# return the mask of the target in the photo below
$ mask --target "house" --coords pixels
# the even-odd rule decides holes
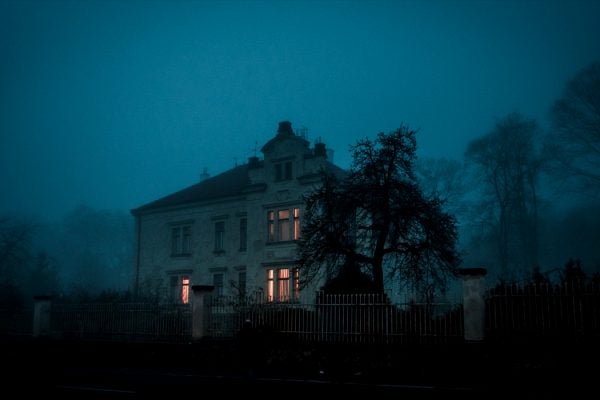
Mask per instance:
[[[215,294],[241,296],[261,293],[266,300],[274,302],[307,299],[314,294],[315,287],[300,291],[301,276],[297,268],[297,242],[300,237],[303,213],[302,196],[320,184],[320,170],[324,169],[335,174],[344,173],[328,159],[328,151],[322,142],[311,147],[305,138],[294,133],[290,121],[280,122],[276,135],[261,148],[263,158],[250,157],[247,164],[237,166],[216,176],[205,179],[189,187],[132,210],[136,223],[136,236],[134,269],[134,292],[139,293],[151,291],[171,300],[188,303],[191,285],[213,285]]]

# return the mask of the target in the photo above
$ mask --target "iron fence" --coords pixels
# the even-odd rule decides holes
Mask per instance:
[[[244,323],[250,324],[254,330],[267,334],[273,333],[294,335],[302,340],[353,343],[384,343],[461,341],[463,337],[463,318],[462,305],[446,303],[412,303],[392,304],[385,295],[371,294],[327,295],[319,292],[314,303],[308,304],[289,302],[282,303],[268,302],[261,298],[245,299],[222,297],[213,298],[208,307],[208,334],[215,337],[232,337],[240,331]]]
[[[98,339],[140,340],[163,341],[181,341],[190,339],[192,322],[190,304],[154,304],[144,303],[58,304],[54,303],[51,309],[51,331],[64,337],[70,337]]]
[[[600,337],[600,285],[589,283],[566,283],[559,285],[542,284],[520,285],[500,285],[494,288],[490,289],[486,301],[486,335],[491,338],[512,338],[541,336],[566,338],[571,337]]]

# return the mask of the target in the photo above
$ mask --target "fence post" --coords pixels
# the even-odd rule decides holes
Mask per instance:
[[[214,286],[208,285],[193,285],[192,288],[193,295],[192,302],[192,337],[195,341],[207,335],[208,321],[208,298],[214,289]]]
[[[484,337],[485,311],[485,301],[484,297],[485,291],[484,277],[487,272],[485,268],[464,268],[459,270],[459,274],[463,277],[463,287],[464,339],[467,341],[482,341]]]
[[[34,306],[33,325],[32,336],[38,338],[36,337],[49,336],[50,334],[50,315],[52,296],[34,296]]]

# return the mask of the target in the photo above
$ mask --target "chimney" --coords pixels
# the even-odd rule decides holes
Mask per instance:
[[[281,121],[280,123],[279,121],[279,126],[277,131],[278,135],[287,136],[293,136],[294,134],[290,121]]]
[[[314,150],[314,152],[315,156],[327,158],[327,153],[325,144],[321,142],[317,142],[319,143],[315,143]]]
[[[252,169],[259,168],[260,166],[259,158],[255,156],[252,156],[248,158],[248,169]]]

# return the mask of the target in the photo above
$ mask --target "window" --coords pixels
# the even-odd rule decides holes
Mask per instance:
[[[181,283],[181,301],[184,305],[189,303],[189,296],[190,280],[188,276],[182,278]]]
[[[222,296],[223,294],[223,273],[213,274],[213,278],[214,294],[216,296]]]
[[[171,231],[171,255],[174,256],[191,255],[191,226],[189,225],[174,226]]]
[[[291,161],[285,163],[284,175],[284,179],[287,180],[291,180],[292,178],[292,163]]]
[[[279,241],[286,241],[290,240],[290,214],[289,210],[279,210],[278,213],[278,235]]]
[[[291,209],[281,209],[276,211],[272,210],[267,212],[268,236],[267,241],[271,242],[297,240],[300,238],[300,208],[293,208]],[[275,219],[275,214],[278,217]]]
[[[299,300],[300,290],[299,272],[299,268],[295,268],[294,270],[293,268],[293,285],[294,291],[293,289],[294,300]]]
[[[289,269],[283,268],[278,270],[278,301],[289,301],[289,293],[290,287],[289,283],[290,283]]]
[[[293,299],[296,300],[299,298],[299,273],[298,269],[291,269],[292,274],[290,277],[290,268],[279,268],[277,269],[267,269],[267,301],[271,302],[275,301],[280,302],[291,301],[290,294],[291,292],[293,295]]]
[[[171,295],[172,301],[187,304],[189,303],[190,280],[189,276],[171,276]]]
[[[242,298],[246,296],[246,272],[241,270],[238,274],[238,288],[239,296]]]
[[[274,211],[270,211],[267,213],[268,221],[268,241],[271,242],[275,241],[275,226],[274,215],[275,215]]]
[[[225,232],[224,221],[220,221],[215,223],[215,243],[214,250],[217,251],[224,251],[224,236]]]
[[[245,218],[241,218],[240,221],[240,245],[239,250],[242,251],[246,251],[247,247],[247,219]]]
[[[293,239],[297,241],[300,237],[300,212],[299,208],[293,208]]]
[[[292,161],[287,161],[289,162],[275,164],[275,181],[291,180],[293,175],[292,170]]]

